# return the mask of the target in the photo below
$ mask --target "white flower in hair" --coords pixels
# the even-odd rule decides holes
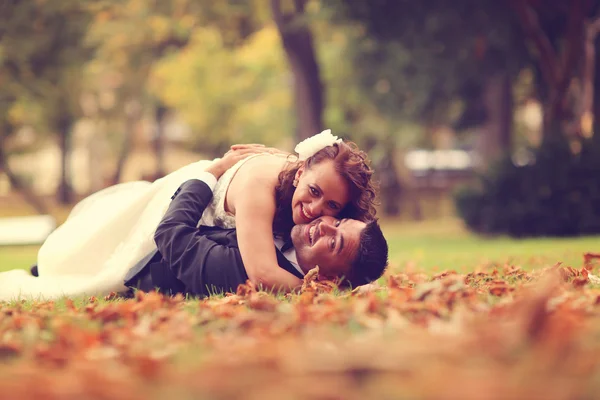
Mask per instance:
[[[297,144],[294,150],[298,155],[300,161],[305,160],[315,154],[320,150],[328,146],[332,145],[336,143],[341,143],[342,139],[335,136],[331,134],[331,130],[327,129],[318,134],[304,140]]]

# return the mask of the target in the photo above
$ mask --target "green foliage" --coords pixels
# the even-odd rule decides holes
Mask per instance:
[[[31,2],[9,1],[2,10],[0,22],[0,52],[2,56],[0,60],[0,89],[2,98],[14,100],[4,110],[3,118],[20,97],[44,104],[38,110],[44,120],[55,120],[62,112],[76,112],[78,108],[78,99],[77,94],[80,87],[80,76],[83,64],[92,54],[91,49],[84,45],[83,40],[90,18],[89,2],[74,0],[52,0],[39,3]]]
[[[432,125],[454,122],[458,119],[457,103],[467,103],[462,109],[476,108],[480,102],[482,86],[488,76],[499,69],[515,74],[520,70],[527,56],[522,38],[514,28],[514,19],[506,2],[487,0],[462,0],[458,1],[428,0],[418,2],[407,0],[383,0],[363,2],[348,0],[335,0],[327,4],[337,11],[333,20],[339,23],[356,22],[363,28],[363,35],[356,43],[355,62],[358,77],[368,97],[390,118],[401,116]],[[483,116],[471,110],[460,123],[465,126],[476,125]]]
[[[236,142],[253,142],[276,144],[282,136],[287,136],[293,131],[292,96],[290,77],[277,32],[273,26],[268,25],[248,37],[243,45],[228,49],[220,31],[212,28],[196,28],[188,46],[182,51],[165,58],[157,64],[152,76],[152,91],[168,106],[177,110],[194,131],[193,147],[205,151],[221,151]]]
[[[123,105],[133,98],[147,108],[159,104],[172,110],[191,127],[190,147],[207,153],[219,154],[233,142],[261,142],[272,144],[292,123],[289,77],[280,42],[267,22],[271,18],[259,1],[240,2],[235,0],[218,2],[203,0],[182,0],[164,1],[128,0],[123,2],[112,1],[109,6],[97,14],[88,36],[88,41],[98,46],[97,56],[90,65],[90,81],[97,83],[93,91],[113,90],[115,95],[114,110],[124,110]]]
[[[600,180],[597,173],[600,169],[600,146],[592,141],[583,141],[581,153],[573,154],[566,140],[557,135],[557,139],[545,141],[535,153],[535,163],[524,166],[516,166],[507,158],[486,174],[480,177],[477,185],[463,188],[456,194],[456,206],[460,215],[472,230],[486,234],[508,234],[515,237],[532,236],[568,236],[600,233]]]
[[[27,185],[18,182],[18,175],[10,171],[6,160],[15,147],[23,151],[22,146],[15,146],[6,139],[16,138],[14,133],[24,126],[35,127],[30,133],[49,133],[58,136],[62,154],[61,161],[62,170],[58,193],[60,201],[67,202],[70,197],[70,185],[68,177],[68,155],[71,129],[80,113],[80,97],[82,90],[84,65],[94,52],[83,41],[92,16],[91,9],[92,1],[74,0],[20,1],[9,0],[2,3],[0,17],[0,164],[15,186],[21,189],[40,212],[44,212],[44,207],[27,189]]]

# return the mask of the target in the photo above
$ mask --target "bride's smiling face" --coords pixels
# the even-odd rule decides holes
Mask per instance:
[[[295,176],[298,180],[298,184],[292,198],[292,210],[293,220],[295,224],[304,224],[322,216],[337,216],[350,200],[349,189],[348,183],[345,180],[335,169],[335,163],[331,160],[325,160],[319,163],[313,165],[307,169],[301,167]]]

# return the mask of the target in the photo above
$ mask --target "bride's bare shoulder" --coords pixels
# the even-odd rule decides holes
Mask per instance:
[[[283,169],[289,160],[285,157],[272,155],[265,155],[263,156],[253,157],[245,162],[238,170],[231,183],[234,184],[236,180],[240,183],[276,183],[278,179],[279,174]]]
[[[252,158],[243,163],[233,177],[230,183],[226,194],[225,205],[225,210],[235,215],[236,213],[236,204],[241,197],[247,200],[251,198],[257,201],[264,201],[265,206],[273,196],[274,190],[278,182],[278,177],[288,161],[285,157],[270,155],[265,155]]]

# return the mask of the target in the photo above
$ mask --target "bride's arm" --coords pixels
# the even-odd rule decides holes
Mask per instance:
[[[288,291],[301,285],[302,281],[278,265],[274,243],[272,225],[276,207],[274,190],[277,182],[272,176],[264,174],[264,169],[259,169],[255,167],[245,171],[237,171],[242,176],[237,176],[238,182],[235,189],[235,203],[236,225],[239,249],[248,277],[254,284],[261,285],[267,288],[277,290],[281,289]]]

